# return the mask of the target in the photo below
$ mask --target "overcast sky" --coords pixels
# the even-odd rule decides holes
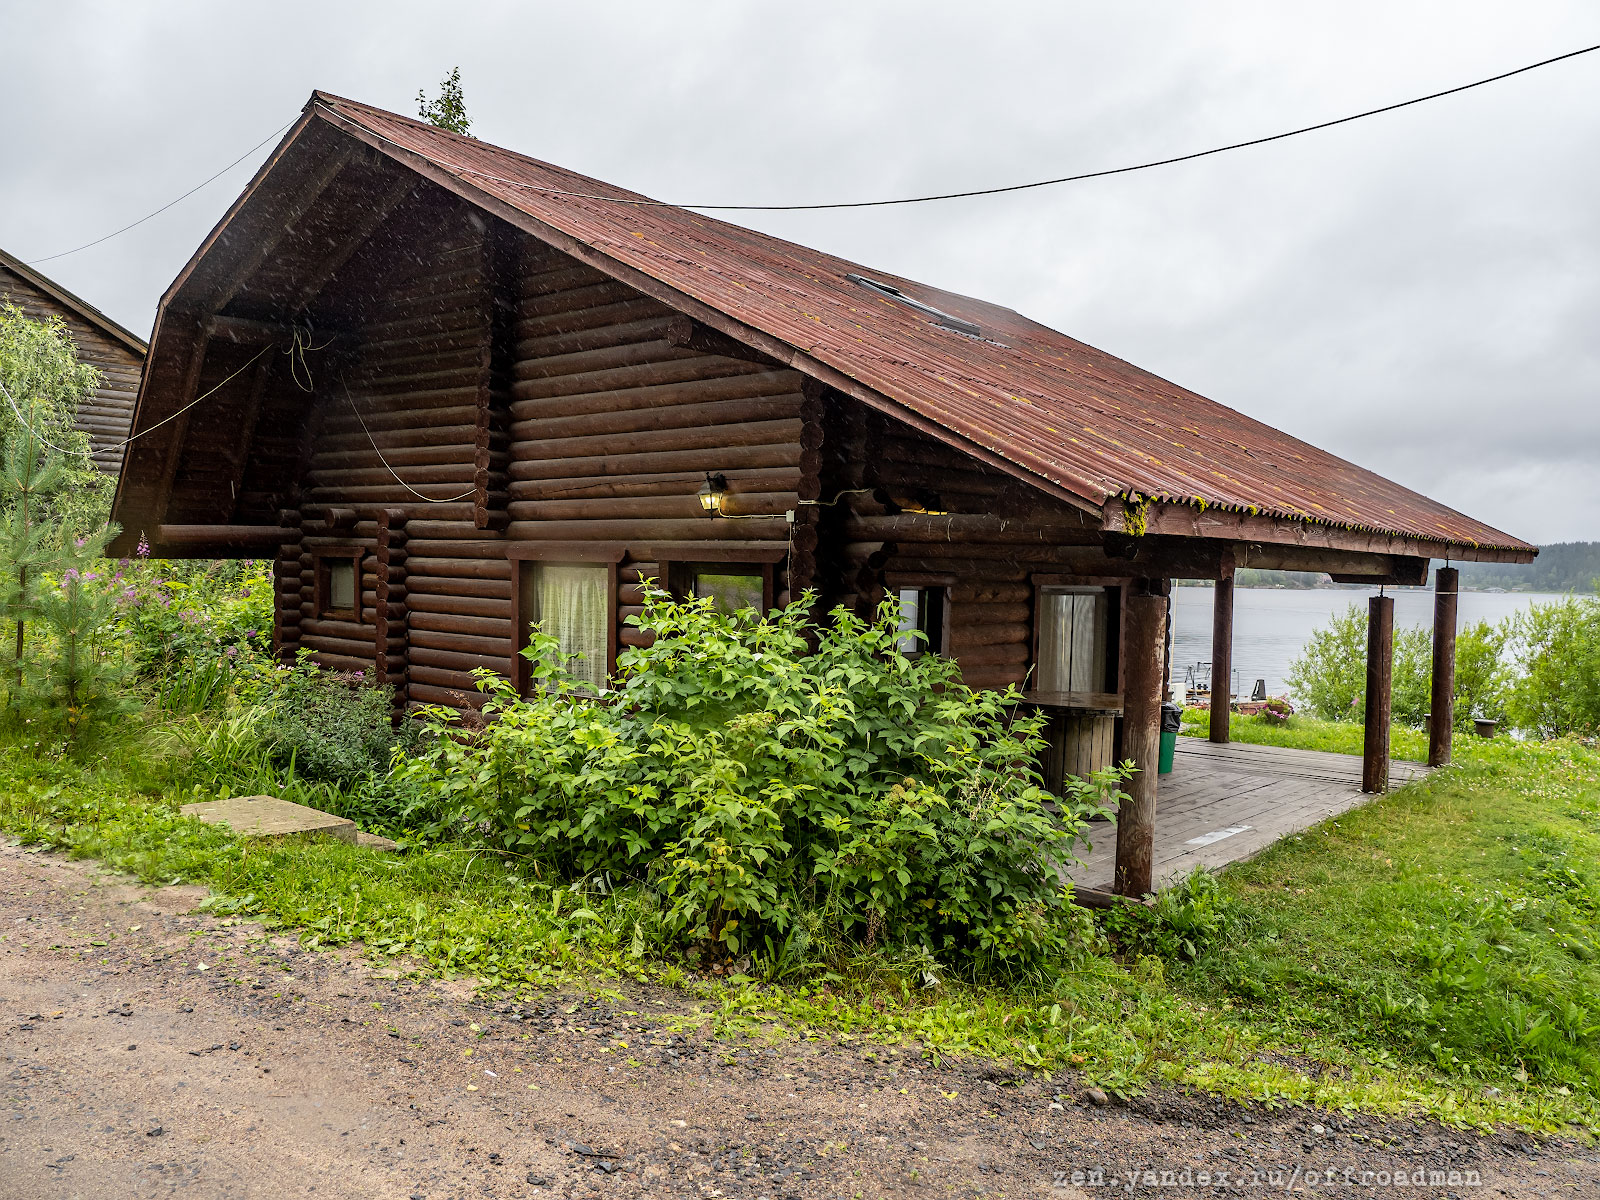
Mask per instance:
[[[472,3],[34,3],[0,0],[10,110],[0,128],[0,246],[27,260],[81,245],[169,201],[296,116],[314,87],[414,115],[416,92],[459,64],[477,136],[675,202],[796,202],[879,197],[1003,184],[1183,153],[1386,104],[1600,41],[1596,3],[1358,2],[881,3]],[[928,283],[997,301],[1534,541],[1600,539],[1600,52],[1467,94],[1290,141],[1133,175],[992,198],[832,214],[750,214],[744,223]],[[144,336],[160,294],[267,153],[265,148],[209,187],[135,230],[40,268]]]

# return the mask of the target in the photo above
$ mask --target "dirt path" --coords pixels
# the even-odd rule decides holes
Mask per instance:
[[[678,1009],[676,996],[632,990],[621,1004],[552,998],[522,1009],[476,1003],[461,985],[394,982],[348,954],[316,952],[192,911],[204,893],[190,887],[145,891],[53,856],[0,847],[0,1061],[6,1108],[0,1115],[0,1199],[129,1197],[561,1197],[706,1196],[800,1198],[1129,1195],[1135,1195],[1218,1194],[1195,1177],[1226,1173],[1228,1195],[1300,1187],[1332,1168],[1338,1195],[1600,1196],[1600,1157],[1589,1147],[1537,1146],[1518,1134],[1483,1139],[1431,1127],[1254,1111],[1169,1091],[1126,1106],[1092,1107],[1065,1085],[1015,1077],[977,1062],[930,1066],[912,1052],[791,1038],[765,1043],[717,1039]],[[1396,1169],[1480,1173],[1436,1186],[1371,1187]],[[1195,1186],[1161,1186],[1159,1172],[1187,1170]]]

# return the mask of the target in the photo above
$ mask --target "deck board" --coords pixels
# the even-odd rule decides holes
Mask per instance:
[[[1360,791],[1361,760],[1360,756],[1239,743],[1218,746],[1205,740],[1179,737],[1173,773],[1162,777],[1158,786],[1154,870],[1157,886],[1166,886],[1199,865],[1215,869],[1253,856],[1273,843],[1372,799]],[[1110,890],[1115,866],[1115,822],[1094,822],[1088,832],[1089,847],[1079,847],[1083,864],[1067,873],[1079,885]],[[1391,763],[1391,787],[1429,773],[1423,764],[1397,760]],[[1247,829],[1197,846],[1191,840],[1244,825]]]

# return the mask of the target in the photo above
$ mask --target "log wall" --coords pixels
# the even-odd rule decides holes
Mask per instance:
[[[864,616],[897,584],[944,586],[948,604],[946,653],[961,665],[964,680],[975,688],[1025,684],[1033,664],[1035,574],[1069,573],[1086,547],[1099,547],[1099,532],[1076,511],[891,418],[839,397],[830,404],[826,499],[839,497],[823,520],[825,546],[818,556],[832,563],[829,604],[842,602]]]
[[[76,425],[88,435],[96,466],[112,474],[120,470],[123,452],[112,450],[127,438],[145,357],[17,273],[0,264],[0,302],[10,302],[35,321],[59,316],[65,323],[76,346],[79,361],[94,366],[101,376],[97,388],[78,407]]]

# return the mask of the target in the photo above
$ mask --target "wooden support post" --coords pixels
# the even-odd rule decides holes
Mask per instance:
[[[1139,770],[1124,787],[1128,797],[1118,811],[1114,890],[1124,896],[1140,896],[1152,891],[1159,751],[1163,645],[1166,599],[1158,591],[1127,595],[1123,609],[1124,695],[1123,758],[1131,760]]]
[[[1451,761],[1452,751],[1459,572],[1455,568],[1439,567],[1435,575],[1436,592],[1434,618],[1431,701],[1428,765],[1434,767],[1447,765]]]
[[[1381,793],[1388,789],[1390,758],[1391,691],[1393,656],[1393,598],[1382,594],[1369,600],[1369,618],[1362,790],[1367,793]]]
[[[1209,740],[1216,744],[1228,744],[1230,739],[1229,728],[1231,709],[1232,645],[1234,617],[1234,582],[1231,572],[1215,582],[1213,621]]]

